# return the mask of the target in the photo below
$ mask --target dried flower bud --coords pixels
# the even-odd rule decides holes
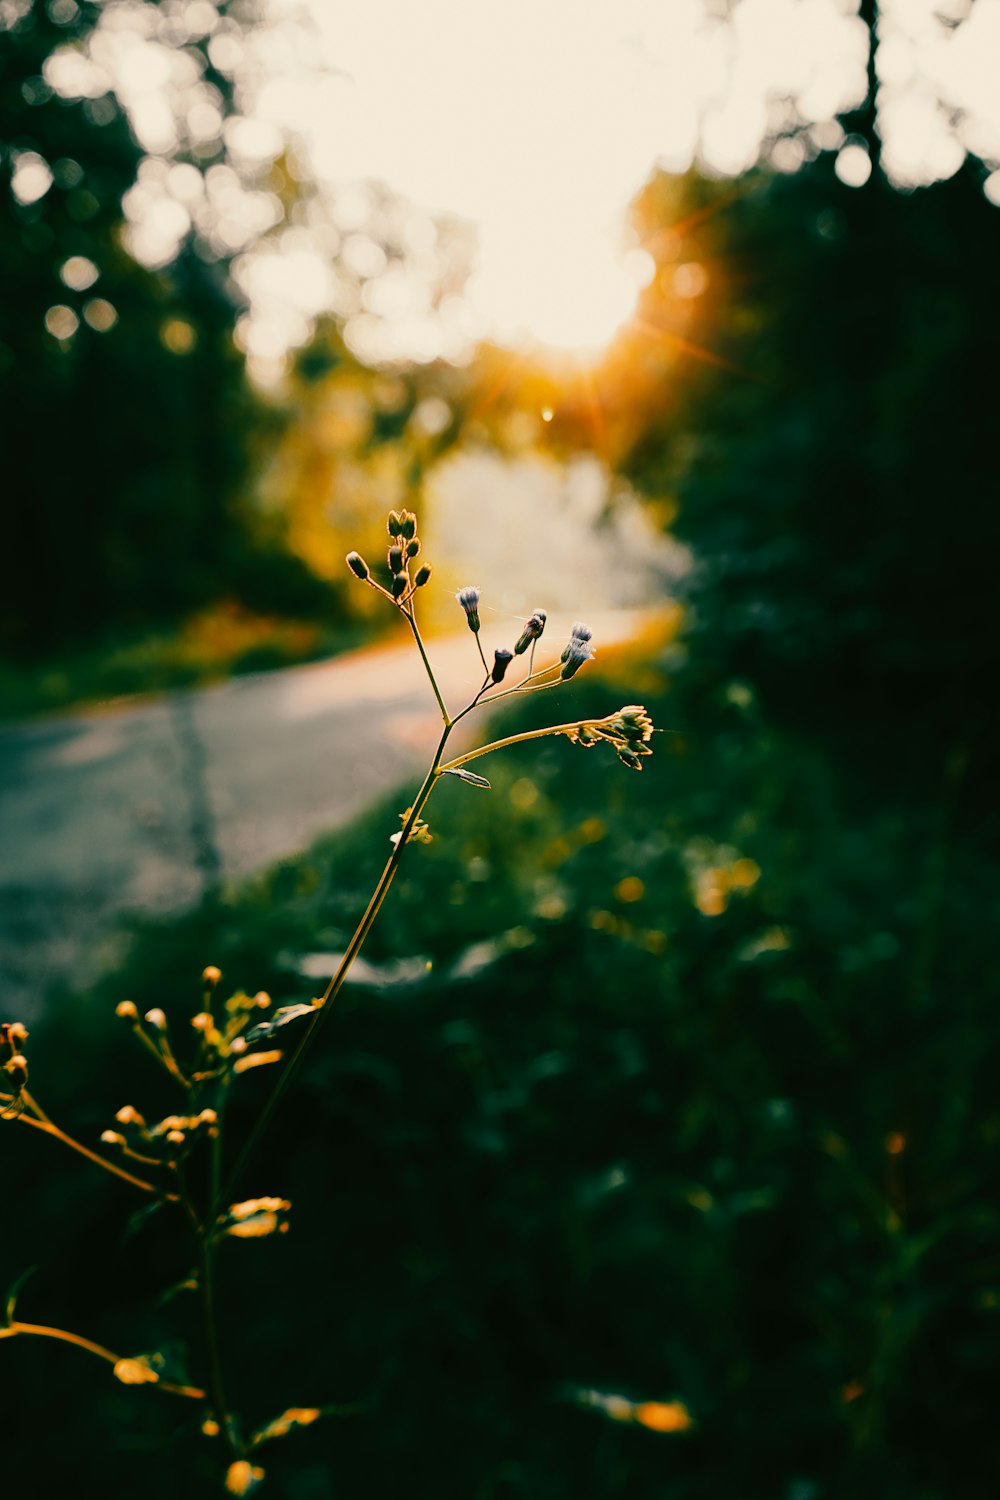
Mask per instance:
[[[408,580],[404,574],[400,574],[393,577],[391,587],[391,591],[394,599],[398,599],[405,593],[408,586]]]
[[[5,1023],[2,1029],[5,1041],[12,1051],[18,1051],[27,1040],[29,1033],[23,1022]]]
[[[131,1001],[127,1000],[119,1003],[116,1008],[116,1016],[131,1022],[137,1022],[139,1013],[136,1005]]]
[[[596,655],[594,649],[590,644],[592,632],[586,625],[578,622],[572,626],[570,640],[559,658],[563,664],[560,676],[562,680],[570,680],[582,665]]]
[[[191,1024],[193,1028],[199,1031],[206,1032],[213,1028],[213,1018],[211,1014],[207,1012],[201,1012],[192,1017]]]
[[[388,550],[388,565],[393,576],[402,573],[404,565],[403,560],[403,549],[398,545],[393,545]]]
[[[218,1119],[217,1112],[213,1109],[207,1108],[202,1110],[197,1118],[199,1123],[213,1125],[217,1123]]]
[[[514,647],[514,653],[518,655],[523,654],[530,644],[539,639],[543,633],[548,613],[543,609],[536,609],[526,623],[524,628]]]
[[[166,1133],[167,1142],[172,1145],[183,1145],[186,1140],[185,1132],[178,1130],[172,1130]]]
[[[218,984],[222,977],[221,970],[214,965],[210,965],[203,970],[202,977],[203,983],[209,986],[214,986]]]
[[[365,580],[369,577],[370,571],[367,564],[360,554],[355,551],[353,551],[346,555],[346,562],[353,573],[361,580]]]
[[[479,589],[473,586],[466,586],[459,590],[456,596],[458,602],[465,611],[470,629],[475,633],[479,633],[481,626],[479,611],[480,593]]]
[[[116,1119],[120,1124],[134,1126],[138,1128],[144,1128],[146,1123],[144,1118],[132,1105],[127,1105],[120,1108],[116,1114]]]
[[[409,540],[414,538],[416,530],[416,516],[410,512],[405,510],[400,513],[400,534],[404,539]]]
[[[20,1053],[15,1053],[4,1065],[4,1070],[10,1078],[14,1087],[19,1090],[28,1082],[28,1066],[26,1058]]]
[[[225,1488],[230,1494],[240,1497],[250,1495],[261,1483],[265,1476],[265,1471],[262,1467],[255,1465],[244,1459],[240,1459],[233,1462],[228,1469],[225,1481]]]
[[[432,567],[428,564],[423,564],[417,571],[414,577],[414,586],[417,588],[422,588],[429,582],[432,575]]]
[[[506,648],[501,648],[494,651],[494,663],[491,673],[491,678],[494,683],[499,683],[503,680],[514,653]]]
[[[393,537],[397,537],[401,535],[401,517],[399,513],[392,509],[388,514],[387,523],[388,534]]]
[[[124,1146],[126,1143],[125,1136],[118,1132],[106,1128],[101,1134],[100,1139],[102,1143],[109,1145]]]
[[[258,991],[253,998],[256,1008],[265,1009],[269,1008],[272,1002],[269,994],[264,991]]]
[[[167,1021],[164,1011],[157,1007],[148,1011],[145,1015],[145,1019],[148,1024],[161,1031],[165,1031],[167,1027]]]
[[[421,544],[419,538],[414,537],[407,542],[406,551],[406,556],[409,560],[415,557],[420,553]]]

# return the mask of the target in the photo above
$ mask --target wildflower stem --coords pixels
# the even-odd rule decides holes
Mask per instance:
[[[21,1090],[21,1097],[25,1105],[34,1115],[38,1120],[51,1125],[52,1123],[51,1119],[26,1088]]]
[[[48,1120],[42,1120],[23,1113],[16,1117],[22,1122],[44,1132],[108,1171],[138,1188],[168,1201],[178,1201],[177,1196],[135,1176],[87,1147],[67,1134]]]
[[[422,639],[416,620],[415,610],[412,603],[401,607],[401,611],[408,623],[412,632],[441,713],[445,726],[451,728],[452,721],[440,691]]]
[[[202,1311],[203,1330],[208,1369],[208,1388],[215,1418],[219,1425],[234,1460],[242,1455],[225,1394],[214,1297],[214,1245],[211,1237],[214,1224],[214,1207],[210,1206],[210,1214],[205,1222],[200,1218],[190,1195],[183,1169],[178,1163],[175,1168],[180,1200],[196,1240],[198,1257],[198,1282]]]
[[[487,662],[482,646],[479,631],[475,632],[475,640],[483,665],[488,677],[490,676],[490,668]]]
[[[354,961],[365,942],[395,876],[409,837],[439,777],[442,757],[454,723],[447,719],[434,757],[359,924],[335,973],[330,980],[296,1048],[275,1085],[249,1136],[225,1186],[223,1196],[228,1196],[235,1188],[270,1120],[279,1102],[295,1075],[325,1016],[331,1009]]]
[[[512,745],[553,735],[566,734],[585,728],[593,728],[607,723],[606,719],[588,719],[524,732],[503,738],[468,752],[438,767],[438,775],[457,769],[482,756]]]
[[[114,1365],[120,1364],[122,1357],[96,1343],[70,1331],[44,1325],[38,1325],[12,1320],[5,1326],[0,1328],[0,1338],[23,1335],[50,1338],[76,1346]],[[197,1400],[205,1400],[206,1392],[199,1388],[156,1379],[148,1382],[161,1391]]]

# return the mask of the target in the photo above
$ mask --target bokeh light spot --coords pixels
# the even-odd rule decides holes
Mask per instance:
[[[45,328],[51,336],[59,340],[69,340],[74,336],[79,327],[79,319],[73,309],[63,304],[58,304],[49,308],[45,315]]]
[[[90,288],[97,280],[100,274],[97,266],[89,258],[82,256],[71,256],[63,264],[60,269],[60,278],[67,287],[76,291],[84,291]]]

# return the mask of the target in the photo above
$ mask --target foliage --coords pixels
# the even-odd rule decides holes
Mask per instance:
[[[125,249],[122,198],[134,183],[144,156],[115,92],[92,98],[63,97],[46,82],[46,64],[60,46],[85,47],[104,10],[95,3],[52,5],[7,5],[0,26],[0,277],[18,292],[0,310],[0,418],[5,452],[20,457],[5,520],[5,552],[14,559],[0,606],[0,647],[8,656],[29,657],[112,627],[126,631],[167,621],[228,594],[259,610],[305,614],[320,604],[318,584],[257,521],[245,498],[254,434],[266,431],[269,418],[250,390],[232,332],[238,305],[225,255],[189,235],[170,266],[146,270]],[[223,115],[233,112],[232,83],[211,66],[204,42],[193,51]],[[225,160],[221,137],[185,160],[202,172]],[[13,187],[27,166],[42,178],[15,194]]]
[[[144,1114],[131,1103],[120,1106],[100,1134],[101,1152],[57,1123],[36,1096],[26,1028],[19,1022],[0,1024],[0,1119],[67,1149],[147,1197],[147,1207],[135,1223],[164,1227],[160,1248],[174,1261],[171,1293],[192,1292],[202,1319],[193,1379],[185,1347],[161,1332],[149,1350],[119,1353],[70,1326],[23,1317],[19,1299],[22,1277],[8,1295],[0,1342],[51,1341],[74,1347],[106,1363],[123,1386],[147,1386],[200,1407],[201,1433],[222,1451],[212,1463],[231,1494],[247,1494],[264,1480],[265,1469],[253,1461],[259,1447],[343,1407],[291,1407],[262,1426],[249,1426],[243,1401],[230,1404],[231,1379],[220,1351],[220,1262],[226,1239],[264,1240],[288,1230],[291,1200],[271,1194],[232,1201],[247,1175],[255,1148],[323,1022],[328,1018],[395,878],[409,843],[433,842],[422,814],[434,790],[446,776],[489,791],[490,781],[465,769],[467,763],[498,749],[558,736],[585,747],[611,746],[624,765],[638,771],[651,753],[652,722],[642,705],[628,705],[612,715],[579,716],[567,723],[532,727],[444,760],[455,726],[487,702],[526,698],[569,682],[594,654],[589,627],[577,622],[558,661],[535,668],[535,652],[547,619],[542,609],[531,615],[513,649],[497,649],[490,667],[479,639],[479,589],[467,587],[458,594],[484,670],[482,685],[463,709],[452,714],[445,705],[417,623],[415,597],[431,580],[412,512],[389,512],[386,587],[356,551],[346,557],[351,572],[399,612],[409,628],[442,717],[441,735],[423,783],[390,839],[391,852],[342,955],[329,964],[334,972],[320,997],[273,1007],[269,993],[238,990],[224,999],[219,966],[209,964],[202,972],[201,1004],[180,1032],[175,1008],[120,999],[115,1013],[170,1082],[176,1097],[159,1120],[159,1107]],[[249,1122],[238,1156],[226,1161],[227,1125],[243,1076],[284,1062],[275,1086]],[[629,1419],[654,1430],[679,1431],[688,1419],[678,1402],[629,1404]],[[529,653],[524,676],[504,687],[512,661]],[[285,1062],[285,1030],[295,1033]],[[177,1223],[187,1228],[186,1242],[177,1242]]]

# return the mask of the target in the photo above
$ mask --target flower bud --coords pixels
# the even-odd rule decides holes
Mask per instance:
[[[419,539],[415,537],[407,542],[406,551],[406,556],[411,559],[415,557],[419,554],[421,545]]]
[[[21,1090],[28,1081],[28,1065],[24,1054],[16,1053],[4,1065],[4,1070],[10,1078],[14,1087]]]
[[[388,565],[390,570],[393,575],[397,575],[403,572],[403,552],[401,547],[397,545],[393,545],[388,550]]]
[[[431,566],[427,564],[423,564],[417,571],[414,578],[414,587],[419,588],[424,587],[429,581],[432,575],[432,570]]]
[[[29,1033],[23,1022],[7,1023],[3,1028],[4,1038],[13,1051],[22,1047],[27,1040]]]
[[[146,1013],[145,1019],[148,1024],[161,1031],[165,1031],[167,1027],[167,1021],[164,1011],[156,1006]]]
[[[408,586],[408,581],[405,574],[398,574],[392,578],[391,591],[394,599],[398,599],[405,593]]]
[[[495,660],[491,673],[491,678],[494,683],[499,683],[503,680],[510,662],[513,658],[514,653],[506,648],[501,648],[494,651]]]
[[[119,1132],[107,1129],[101,1133],[100,1138],[101,1142],[107,1145],[124,1146],[126,1143],[125,1137]]]
[[[346,555],[346,562],[354,574],[361,580],[366,580],[369,576],[370,571],[367,564],[360,554],[354,550]]]
[[[138,1128],[144,1128],[146,1123],[142,1115],[132,1105],[127,1105],[120,1108],[116,1114],[116,1119],[120,1124],[134,1126]]]
[[[127,1000],[119,1003],[116,1008],[116,1016],[135,1023],[138,1019],[138,1011],[136,1005],[131,1001]]]
[[[211,986],[217,985],[221,979],[222,975],[220,969],[214,965],[210,965],[203,970],[202,977],[204,984]]]
[[[480,632],[481,624],[478,609],[480,598],[480,590],[473,586],[468,586],[461,589],[456,596],[459,603],[465,611],[470,629],[475,633]]]
[[[400,534],[404,539],[409,540],[414,538],[416,530],[416,518],[414,514],[404,509],[400,514]]]
[[[401,535],[401,517],[399,513],[394,510],[389,512],[387,520],[387,527],[389,535],[393,537],[397,537]]]
[[[536,609],[526,623],[523,630],[514,647],[514,653],[518,655],[523,654],[529,645],[540,638],[543,632],[548,615],[544,609]]]

